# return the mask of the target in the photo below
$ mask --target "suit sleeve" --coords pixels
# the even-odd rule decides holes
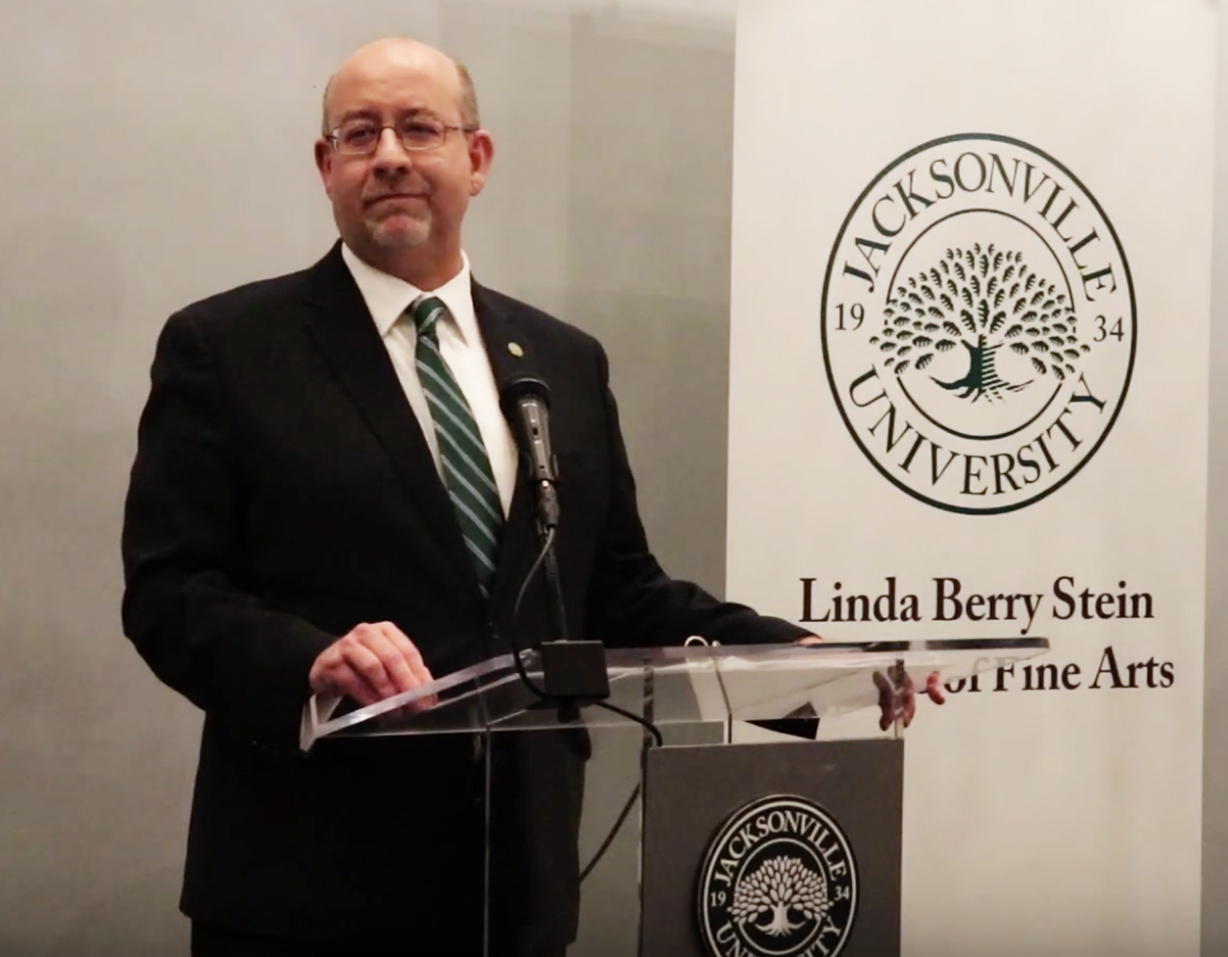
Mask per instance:
[[[122,542],[125,584],[122,612],[125,632],[158,677],[207,712],[260,744],[294,748],[302,705],[309,695],[308,672],[317,655],[336,639],[301,619],[266,607],[236,584],[243,572],[242,493],[222,382],[197,315],[184,312],[171,317],[160,336],[152,369],[150,394],[139,424],[138,446],[126,501]]]
[[[636,487],[621,432],[616,402],[609,386],[608,360],[603,350],[597,346],[597,372],[604,399],[610,466],[610,502],[601,539],[598,543],[588,605],[587,633],[608,645],[630,647],[680,644],[694,634],[727,645],[794,641],[810,632],[782,619],[760,615],[745,605],[719,601],[694,583],[670,578],[662,569],[650,550],[637,506]]]

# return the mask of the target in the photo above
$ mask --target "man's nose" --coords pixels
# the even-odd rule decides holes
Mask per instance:
[[[380,132],[373,156],[373,165],[376,170],[384,173],[408,171],[412,165],[410,153],[402,146],[399,136],[393,128],[385,127]]]

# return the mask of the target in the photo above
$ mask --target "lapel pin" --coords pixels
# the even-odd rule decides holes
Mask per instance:
[[[508,352],[515,357],[521,357],[525,354],[523,349],[517,342],[510,342],[508,345]]]

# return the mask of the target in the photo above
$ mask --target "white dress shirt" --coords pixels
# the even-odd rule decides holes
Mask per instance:
[[[486,448],[506,518],[509,512],[517,468],[517,450],[510,428],[500,409],[498,390],[477,322],[472,296],[470,269],[467,257],[462,253],[462,268],[456,276],[428,294],[441,299],[449,313],[437,323],[440,352],[468,402]],[[384,344],[406,396],[418,420],[436,466],[443,477],[438,440],[428,403],[421,387],[415,361],[417,329],[405,310],[425,291],[365,263],[343,243],[342,255],[361,293]]]

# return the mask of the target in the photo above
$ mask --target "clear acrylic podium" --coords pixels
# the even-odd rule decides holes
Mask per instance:
[[[543,878],[567,905],[551,905],[556,911],[579,907],[570,957],[687,957],[728,952],[752,954],[839,953],[848,956],[898,953],[899,863],[903,755],[902,728],[879,729],[876,675],[913,674],[920,690],[927,675],[937,670],[947,684],[1047,652],[1045,638],[991,638],[724,647],[701,644],[664,648],[606,650],[611,704],[656,727],[665,746],[654,746],[651,731],[622,714],[593,704],[569,715],[541,701],[519,677],[511,655],[496,657],[374,706],[344,711],[337,700],[312,698],[303,709],[301,745],[307,751],[325,737],[336,747],[345,737],[392,735],[468,735],[487,764],[485,939],[489,955],[516,954],[508,909],[521,913],[528,904],[501,906],[555,865],[562,874]],[[705,912],[700,870],[721,822],[761,796],[807,792],[815,803],[849,820],[862,879],[854,901],[849,887],[824,886],[827,910],[766,903],[760,917],[722,918]],[[516,876],[520,856],[533,857],[537,827],[510,823],[498,813],[501,806],[533,804],[533,775],[500,760],[508,742],[571,742],[555,754],[576,755],[576,816],[551,812],[542,833],[551,832],[533,878]],[[537,654],[529,651],[521,659],[531,678],[542,684]],[[549,757],[545,777],[553,776],[560,759]],[[819,922],[807,931],[807,912]]]

